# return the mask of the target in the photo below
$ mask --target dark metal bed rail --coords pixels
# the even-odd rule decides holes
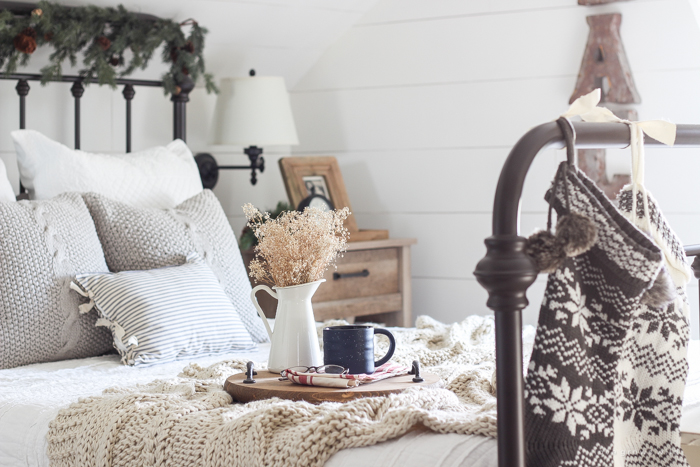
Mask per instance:
[[[186,140],[186,104],[189,100],[189,94],[194,87],[192,80],[188,77],[185,81],[179,84],[180,93],[171,97],[173,104],[173,138]],[[116,83],[124,86],[123,93],[126,104],[126,152],[131,152],[131,102],[135,95],[134,86],[163,87],[163,81],[117,78]],[[20,129],[26,129],[26,97],[29,93],[30,89],[28,81],[41,81],[41,74],[19,74],[0,74],[0,79],[11,80],[18,80],[16,89],[20,99]],[[86,82],[83,77],[66,75],[51,81],[62,82],[72,82],[71,93],[75,101],[74,119],[75,123],[75,148],[80,150],[80,100],[85,90],[84,86]]]
[[[173,139],[181,139],[186,142],[186,104],[189,100],[189,94],[195,86],[191,78],[187,77],[184,81],[178,84],[180,92],[172,95],[171,100],[173,104]],[[131,102],[135,96],[134,86],[163,87],[163,81],[116,78],[116,84],[124,86],[122,93],[126,104],[126,153],[131,152],[132,144],[132,125]],[[86,80],[80,76],[65,75],[51,81],[62,82],[72,82],[71,93],[74,99],[74,149],[81,149],[81,121],[80,100],[84,93]],[[19,113],[19,129],[26,129],[26,98],[30,90],[29,81],[41,81],[41,75],[37,74],[0,74],[0,79],[11,80],[17,80],[16,90],[19,97],[20,108]],[[20,194],[26,191],[20,183]]]
[[[538,276],[535,267],[524,251],[526,239],[519,235],[519,207],[525,177],[534,158],[543,148],[564,148],[564,136],[556,123],[552,122],[534,127],[518,141],[511,151],[502,169],[497,186],[493,211],[493,234],[485,240],[487,255],[478,263],[474,273],[478,281],[489,293],[487,304],[495,313],[496,333],[498,434],[498,449],[499,467],[525,467],[523,382],[522,363],[522,310],[528,303],[525,292]],[[624,148],[630,144],[630,134],[628,126],[622,123],[574,123],[576,134],[576,148]],[[676,147],[700,147],[700,125],[677,125]],[[686,247],[688,256],[700,254],[700,244]],[[696,277],[700,277],[700,263],[697,256],[693,264]],[[657,145],[662,144],[648,137],[644,140],[646,145]]]

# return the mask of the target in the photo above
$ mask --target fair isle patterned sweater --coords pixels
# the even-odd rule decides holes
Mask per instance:
[[[571,211],[585,215],[596,224],[599,239],[590,250],[578,256],[569,258],[549,277],[539,319],[535,343],[525,384],[527,457],[529,466],[640,466],[645,465],[686,466],[678,434],[680,406],[687,367],[685,348],[687,341],[687,320],[662,316],[661,311],[642,304],[644,295],[652,286],[664,263],[663,254],[651,238],[632,225],[579,169],[572,168],[566,173]],[[559,183],[554,196],[554,206],[560,216],[564,214],[564,183]],[[678,329],[676,338],[669,329],[674,326]]]

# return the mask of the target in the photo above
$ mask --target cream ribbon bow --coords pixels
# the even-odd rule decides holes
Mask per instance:
[[[647,231],[651,231],[651,222],[648,203],[648,196],[644,187],[644,134],[649,136],[669,146],[673,146],[676,138],[676,125],[670,122],[659,120],[637,122],[621,119],[613,114],[609,109],[597,106],[601,98],[601,90],[597,89],[576,99],[562,116],[568,118],[579,115],[584,122],[606,123],[611,122],[628,124],[630,128],[630,144],[632,155],[632,218],[637,220],[637,193],[641,191]]]
[[[614,115],[612,111],[604,107],[598,107],[601,97],[601,89],[596,89],[590,93],[580,97],[573,102],[567,111],[560,116],[567,118],[578,116],[585,122],[596,122],[601,123],[610,122],[625,123],[630,125],[639,127],[645,134],[669,146],[673,146],[676,138],[676,124],[662,120],[653,120],[638,122],[634,122],[622,119]]]

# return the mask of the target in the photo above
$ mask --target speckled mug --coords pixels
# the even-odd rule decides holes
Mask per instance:
[[[388,330],[365,325],[347,325],[343,326],[334,326],[323,328],[324,365],[335,364],[349,369],[349,374],[371,374],[378,367],[389,361],[395,350],[395,338]],[[374,334],[382,334],[388,337],[390,344],[387,354],[378,361],[374,361]]]

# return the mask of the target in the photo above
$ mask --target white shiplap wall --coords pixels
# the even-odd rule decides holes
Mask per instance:
[[[565,110],[574,86],[588,32],[586,15],[611,12],[622,12],[622,37],[643,103],[637,107],[641,118],[667,118],[677,122],[700,122],[700,28],[688,0],[637,0],[596,7],[579,7],[574,0],[514,0],[464,1],[382,0],[327,50],[293,89],[292,99],[302,144],[292,151],[296,154],[331,154],[338,157],[353,207],[361,228],[388,228],[394,237],[417,237],[419,242],[413,249],[414,313],[430,315],[449,323],[472,313],[486,313],[486,295],[471,275],[476,263],[484,255],[483,239],[490,234],[490,215],[497,176],[509,149],[528,128],[554,118]],[[692,201],[700,192],[692,172],[680,168],[683,163],[700,170],[698,150],[648,150],[648,183],[684,242],[700,242],[700,207]],[[546,222],[546,204],[541,200],[560,155],[552,151],[538,157],[527,181],[522,202],[522,230],[525,235]],[[525,322],[534,323],[545,283],[542,276],[528,294],[532,303],[525,315]],[[627,168],[627,154],[611,154],[613,167]],[[690,291],[694,300],[697,287]]]

